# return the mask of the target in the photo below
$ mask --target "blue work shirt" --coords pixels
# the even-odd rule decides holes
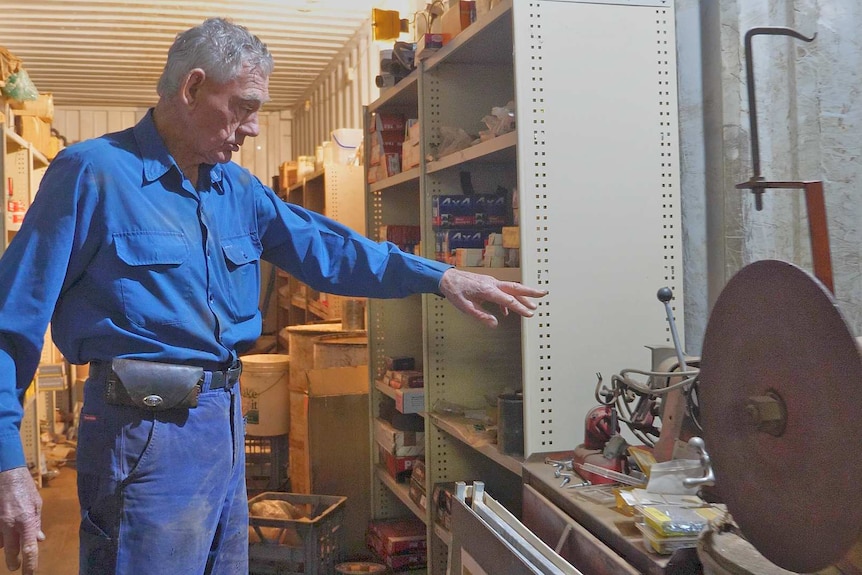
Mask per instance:
[[[199,365],[209,370],[223,366],[254,343],[261,333],[259,260],[267,260],[319,291],[341,295],[386,298],[436,292],[447,265],[402,252],[392,243],[376,243],[321,215],[285,202],[245,169],[233,163],[201,166],[197,190],[186,180],[158,134],[150,111],[135,127],[68,147],[49,166],[23,224],[0,261],[0,471],[25,465],[19,433],[23,396],[35,373],[49,320],[55,343],[66,359],[75,364],[121,357]]]

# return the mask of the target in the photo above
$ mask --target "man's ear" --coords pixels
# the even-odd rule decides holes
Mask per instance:
[[[206,78],[205,72],[199,68],[195,68],[186,75],[181,92],[183,100],[189,105],[195,105],[199,98],[202,85]]]

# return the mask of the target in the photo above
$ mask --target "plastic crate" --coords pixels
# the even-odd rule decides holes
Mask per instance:
[[[253,436],[245,435],[246,481],[247,488],[250,494],[256,494],[269,491],[288,491],[288,459],[289,447],[287,435],[269,436]]]
[[[346,497],[340,496],[311,495],[277,492],[265,492],[250,499],[249,504],[268,499],[284,500],[301,509],[308,518],[295,520],[250,516],[249,575],[329,575],[335,573],[335,565],[342,560],[343,538],[343,521]]]

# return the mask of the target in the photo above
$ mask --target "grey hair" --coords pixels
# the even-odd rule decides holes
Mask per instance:
[[[225,83],[238,77],[246,65],[260,71],[267,77],[271,75],[274,66],[272,56],[263,42],[244,27],[222,18],[209,18],[201,24],[178,34],[168,53],[167,61],[157,86],[157,91],[160,97],[170,97],[176,94],[181,82],[188,72],[196,68],[201,68],[207,76],[220,83]]]

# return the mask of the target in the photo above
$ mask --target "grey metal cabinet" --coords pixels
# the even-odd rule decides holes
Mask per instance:
[[[514,188],[520,215],[520,267],[478,269],[506,281],[519,281],[549,290],[532,319],[501,316],[498,329],[486,329],[435,295],[368,303],[371,379],[381,379],[385,356],[415,355],[424,373],[426,493],[440,482],[484,480],[488,493],[519,513],[523,457],[503,454],[489,436],[466,421],[435,408],[446,403],[491,410],[494,397],[506,390],[523,389],[524,455],[572,449],[583,440],[584,417],[595,401],[596,372],[609,375],[627,367],[649,368],[650,356],[645,346],[671,342],[668,328],[656,290],[667,285],[675,292],[675,317],[682,318],[682,276],[674,5],[670,0],[608,1],[501,1],[366,109],[366,120],[376,113],[397,113],[420,120],[420,165],[367,185],[368,235],[379,240],[381,225],[419,225],[424,256],[435,257],[432,213],[435,196],[462,193],[462,173],[467,171],[477,192]],[[413,512],[429,525],[429,572],[445,573],[448,535],[435,523],[433,510],[419,508],[408,496],[407,486],[390,480],[377,464],[372,470],[373,514],[381,518]],[[485,114],[513,99],[516,104],[516,130],[442,157],[437,154],[445,127],[459,127],[475,135]],[[378,384],[372,388],[372,417],[391,392]]]

